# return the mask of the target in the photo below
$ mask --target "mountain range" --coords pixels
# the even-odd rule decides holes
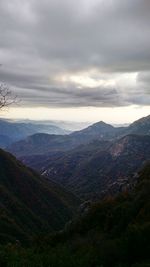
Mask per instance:
[[[43,155],[55,153],[59,151],[68,151],[77,147],[82,144],[88,144],[94,140],[105,141],[113,141],[122,137],[130,134],[145,135],[150,135],[150,116],[141,119],[133,123],[127,127],[114,127],[101,121],[90,126],[82,130],[74,132],[68,135],[53,135],[38,133],[30,136],[25,139],[18,142],[14,143],[6,149],[18,157],[36,155]]]
[[[18,157],[26,156],[31,155],[42,155],[49,153],[49,154],[60,151],[68,151],[75,148],[80,145],[82,144],[86,144],[94,140],[111,140],[116,137],[121,133],[124,128],[116,128],[103,122],[99,122],[82,130],[74,132],[68,135],[53,135],[38,133],[30,136],[25,139],[18,142],[14,143],[9,147],[8,146],[8,151],[9,151]]]
[[[22,141],[21,141],[14,144],[8,149],[23,161],[24,163],[38,171],[49,179],[59,183],[66,188],[75,194],[79,195],[83,199],[98,199],[103,197],[108,194],[115,194],[130,187],[134,184],[137,171],[140,169],[145,162],[150,159],[150,115],[137,121],[127,127],[120,127],[116,128],[103,122],[99,122],[84,129],[70,134],[71,135],[55,135],[39,134],[33,135]]]

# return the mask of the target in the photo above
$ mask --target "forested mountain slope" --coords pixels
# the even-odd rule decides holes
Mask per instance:
[[[68,225],[63,232],[54,235],[39,239],[34,243],[33,248],[25,249],[21,247],[13,246],[2,248],[1,246],[1,255],[4,255],[0,259],[3,264],[9,263],[10,267],[14,266],[21,267],[25,264],[30,267],[37,266],[70,267],[85,267],[99,267],[150,267],[150,242],[149,244],[150,236],[150,163],[139,173],[138,182],[135,188],[130,193],[128,192],[119,195],[115,198],[108,198],[100,202],[95,203],[87,208]]]
[[[48,164],[48,159],[45,166],[40,170],[45,176],[56,181],[60,183],[68,189],[75,193],[80,195],[83,199],[100,198],[106,194],[115,194],[124,190],[128,188],[132,187],[132,183],[134,183],[136,179],[136,173],[142,166],[146,161],[150,159],[150,136],[128,135],[112,143],[106,142],[96,142],[96,146],[94,149],[94,145],[87,145],[82,147],[82,150],[79,148],[66,153],[54,159],[49,160],[49,166]]]
[[[36,234],[48,232],[61,229],[72,216],[76,209],[80,201],[70,193],[67,192],[53,182],[49,181],[49,182],[44,179],[35,172],[28,168],[18,161],[10,154],[0,150],[0,242],[4,242],[18,239],[22,241],[29,240]]]

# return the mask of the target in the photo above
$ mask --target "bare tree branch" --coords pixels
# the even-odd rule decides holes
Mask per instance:
[[[3,107],[7,107],[13,104],[18,102],[17,100],[17,96],[13,95],[11,91],[8,86],[4,84],[0,84],[0,109],[5,108]]]

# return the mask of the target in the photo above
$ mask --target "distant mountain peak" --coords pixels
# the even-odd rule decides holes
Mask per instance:
[[[104,138],[106,134],[110,134],[115,131],[115,128],[113,126],[102,121],[100,121],[98,122],[93,124],[84,129],[73,133],[72,135],[85,135],[89,136],[87,135],[95,136],[95,138],[101,137]]]
[[[88,127],[99,127],[100,126],[101,127],[105,127],[114,128],[112,125],[108,124],[103,121],[98,121],[100,122],[97,122],[93,124],[90,126]]]

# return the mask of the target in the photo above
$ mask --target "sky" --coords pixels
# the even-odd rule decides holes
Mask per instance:
[[[150,0],[79,0],[21,0],[0,0],[0,82],[8,85],[12,91],[19,99],[18,103],[7,110],[1,111],[1,117],[17,118],[66,120],[81,121],[93,121],[104,120],[108,122],[119,123],[127,123],[146,115],[150,114],[150,9]]]

